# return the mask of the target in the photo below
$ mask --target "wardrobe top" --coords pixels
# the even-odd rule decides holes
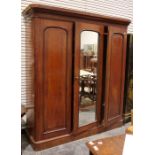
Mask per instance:
[[[115,17],[107,16],[91,13],[86,12],[82,11],[76,11],[76,10],[60,8],[51,6],[44,5],[38,4],[31,4],[21,13],[25,16],[30,16],[35,13],[45,13],[64,16],[76,18],[86,19],[91,20],[103,22],[118,24],[125,25],[129,25],[129,23],[132,22],[128,19],[121,18]]]

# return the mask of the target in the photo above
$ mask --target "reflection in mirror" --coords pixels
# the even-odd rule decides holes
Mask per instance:
[[[92,123],[96,121],[96,99],[97,79],[97,71],[98,51],[98,37],[99,37],[97,32],[89,31],[82,31],[81,34],[80,54],[80,73],[79,78],[80,76],[79,87],[79,127]]]

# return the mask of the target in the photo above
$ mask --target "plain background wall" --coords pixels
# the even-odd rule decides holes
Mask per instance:
[[[29,4],[36,3],[54,6],[58,7],[74,9],[76,10],[94,13],[111,16],[127,18],[133,21],[133,4],[132,0],[21,0],[21,11],[23,11]],[[22,15],[21,17],[21,66],[22,64],[21,71],[21,89],[22,93],[21,96],[21,100],[22,104],[30,104],[33,102],[32,99],[32,81],[31,77],[33,60],[32,59],[32,54],[30,45],[30,41],[29,34],[30,34],[29,30],[30,24],[30,19],[25,19]],[[133,31],[133,26],[132,21],[128,28],[128,33],[132,33]]]

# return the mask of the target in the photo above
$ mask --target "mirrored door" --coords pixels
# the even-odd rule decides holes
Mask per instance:
[[[99,43],[98,42],[99,36],[98,32],[92,31],[85,31],[85,30],[81,32],[80,37],[80,60],[79,85],[79,123],[78,121],[79,127],[95,122],[97,120],[96,115],[96,105],[97,97],[96,99],[97,85],[97,78],[98,64],[98,47]]]
[[[84,23],[76,23],[76,30],[75,57],[75,62],[74,83],[74,108],[75,106],[74,112],[75,128],[79,129],[82,128],[87,128],[85,127],[92,125],[90,126],[96,125],[98,121],[99,123],[100,117],[101,106],[102,74],[103,52],[103,25],[99,25]]]

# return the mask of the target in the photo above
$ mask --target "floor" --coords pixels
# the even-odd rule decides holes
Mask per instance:
[[[87,111],[79,111],[79,125],[80,127],[91,123],[94,122],[95,122],[95,111],[91,111],[89,110]]]
[[[34,151],[32,147],[29,143],[25,134],[22,134],[22,155],[89,155],[89,151],[85,144],[87,141],[91,141],[99,139],[113,136],[118,135],[125,133],[125,129],[131,124],[129,123],[128,123],[123,126],[109,131],[98,134],[75,141],[64,144],[54,147],[45,150],[39,151]]]

